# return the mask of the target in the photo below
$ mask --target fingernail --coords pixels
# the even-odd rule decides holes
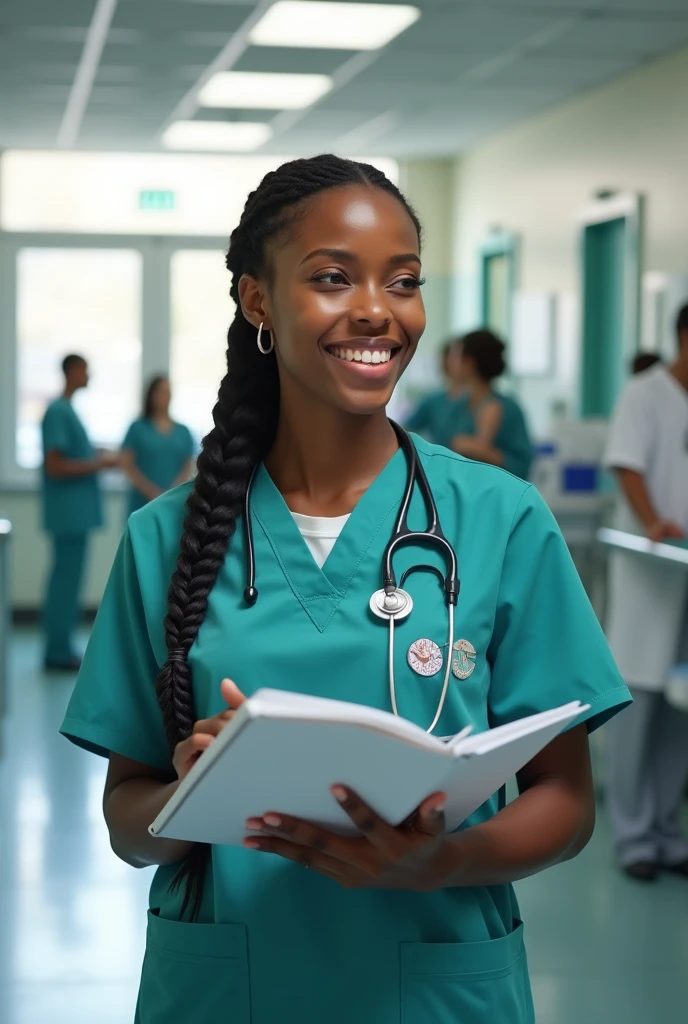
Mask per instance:
[[[245,821],[245,828],[253,830],[261,830],[263,825],[263,820],[259,818],[250,818]]]
[[[253,838],[246,838],[243,842],[244,848],[255,849],[260,849],[260,842]]]
[[[283,820],[278,816],[274,814],[267,814],[263,816],[263,820],[268,826],[277,828],[281,826]]]
[[[341,786],[332,786],[331,791],[336,800],[340,802],[344,802],[347,797],[347,793],[345,789]]]
[[[444,812],[445,808],[445,800],[440,803],[436,804],[434,808],[434,812],[437,816],[441,816]]]

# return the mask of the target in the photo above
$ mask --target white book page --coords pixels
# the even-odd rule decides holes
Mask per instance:
[[[374,729],[434,752],[448,752],[446,743],[441,739],[426,732],[412,722],[380,709],[354,703],[265,688],[258,691],[247,701],[250,717],[297,718],[306,721],[317,721],[358,725]]]

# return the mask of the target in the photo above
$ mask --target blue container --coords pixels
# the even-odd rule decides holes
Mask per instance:
[[[595,465],[589,465],[577,464],[575,465],[566,465],[562,467],[562,479],[564,492],[592,493],[597,491],[598,487],[598,467]]]

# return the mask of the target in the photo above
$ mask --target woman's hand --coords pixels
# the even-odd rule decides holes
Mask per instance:
[[[647,528],[647,535],[650,540],[654,542],[660,542],[666,539],[684,539],[685,535],[683,529],[673,521],[657,520]]]
[[[201,755],[212,743],[246,698],[236,685],[230,679],[224,679],[221,684],[221,696],[229,708],[210,718],[197,721],[194,726],[192,735],[177,745],[173,758],[173,765],[180,781],[185,777]]]
[[[245,847],[273,853],[319,872],[346,888],[375,888],[431,891],[442,887],[448,870],[444,812],[445,794],[436,793],[426,799],[402,826],[395,828],[383,820],[352,791],[344,786],[333,786],[332,793],[363,835],[355,838],[343,837],[297,819],[274,813],[246,820],[246,828],[262,834],[244,839]]]
[[[478,458],[484,448],[484,444],[477,438],[471,435],[455,435],[452,441],[451,447],[456,452],[463,455],[468,458]]]

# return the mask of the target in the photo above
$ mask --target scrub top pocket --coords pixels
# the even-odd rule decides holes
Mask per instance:
[[[471,943],[401,943],[401,1024],[533,1024],[534,1016],[523,939],[523,925],[516,921],[514,932],[500,939]]]
[[[246,928],[241,924],[193,924],[165,919],[149,911],[146,948],[135,1024],[210,1024],[216,1020],[227,1024],[251,1024]]]

